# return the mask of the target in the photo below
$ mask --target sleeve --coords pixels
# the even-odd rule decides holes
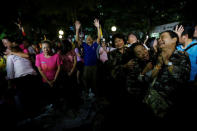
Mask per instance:
[[[104,50],[101,46],[101,48],[99,48],[99,54],[101,54],[105,51]]]
[[[93,43],[95,48],[96,48],[100,45],[96,42]]]
[[[7,79],[13,79],[15,74],[14,71],[14,63],[12,59],[12,56],[8,56],[7,59],[6,69],[7,71]]]
[[[75,52],[76,54],[79,53],[78,48],[75,48]]]
[[[35,66],[37,67],[41,67],[40,55],[36,55],[36,59]]]

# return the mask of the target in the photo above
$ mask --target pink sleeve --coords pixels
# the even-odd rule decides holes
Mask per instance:
[[[57,54],[57,64],[58,66],[62,64],[63,64],[59,54]]]
[[[41,55],[36,55],[36,59],[35,66],[37,67],[41,67],[40,56]]]

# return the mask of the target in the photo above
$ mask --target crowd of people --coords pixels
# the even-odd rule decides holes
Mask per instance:
[[[51,105],[55,108],[60,108],[65,104],[70,108],[76,109],[82,103],[88,99],[96,99],[96,102],[102,99],[104,99],[110,103],[108,109],[99,112],[105,117],[101,125],[104,130],[107,127],[115,127],[118,125],[130,126],[142,123],[150,123],[153,121],[159,123],[177,120],[181,121],[191,119],[196,115],[196,106],[197,70],[197,25],[195,26],[188,24],[177,25],[173,30],[168,30],[161,32],[159,38],[150,38],[143,42],[138,37],[135,33],[130,33],[127,38],[122,34],[114,34],[112,40],[112,45],[107,44],[101,35],[100,24],[98,19],[94,19],[94,25],[97,30],[97,34],[89,34],[86,39],[80,37],[79,32],[81,25],[79,21],[75,21],[75,41],[73,42],[67,39],[56,41],[43,40],[38,45],[26,39],[21,40],[17,37],[11,36],[2,38],[0,61],[0,103],[2,118],[8,123],[15,123],[15,120],[11,120],[6,116],[7,114],[16,115],[16,120],[34,116],[46,107]],[[130,120],[132,121],[124,121],[124,119]]]

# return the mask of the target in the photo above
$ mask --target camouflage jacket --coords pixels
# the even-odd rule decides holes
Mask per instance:
[[[127,71],[125,70],[128,70],[124,68],[124,64],[125,64],[130,60],[131,56],[128,55],[129,51],[128,53],[128,48],[125,48],[125,50],[124,54],[120,53],[118,49],[117,51],[117,49],[113,51],[108,54],[108,61],[106,61],[105,65],[107,66],[109,73],[109,74],[112,78],[116,80],[121,79],[124,77],[124,79],[127,73]]]
[[[106,78],[108,82],[109,80],[111,84],[112,87],[113,85],[113,90],[117,90],[119,92],[125,92],[126,90],[125,86],[126,84],[126,77],[128,73],[128,69],[123,66],[129,61],[129,60],[131,56],[132,55],[128,55],[127,47],[126,49],[125,47],[125,52],[123,54],[121,53],[117,49],[113,51],[108,54],[108,61],[105,62],[105,80]]]
[[[163,92],[163,94],[165,94],[169,96],[171,96],[171,92],[172,93],[176,92],[176,89],[183,87],[187,82],[189,80],[190,74],[191,66],[190,62],[189,57],[186,53],[179,51],[175,50],[175,51],[170,58],[169,61],[172,62],[172,67],[166,66],[162,66],[162,69],[161,69],[153,87],[155,89],[159,92]]]
[[[137,99],[135,100],[141,101],[142,101],[142,100],[146,94],[147,93],[148,85],[146,81],[144,79],[140,74],[141,74],[145,67],[148,62],[140,62],[139,60],[135,59],[133,59],[135,63],[133,67],[133,69],[128,70],[128,72],[126,78],[126,88],[130,95],[133,95],[131,96]]]
[[[184,97],[183,96],[187,88],[187,81],[189,80],[190,74],[190,69],[191,67],[189,58],[187,54],[187,53],[175,50],[169,60],[172,64],[171,66],[165,65],[162,66],[157,77],[154,82],[150,82],[150,78],[145,80],[149,80],[149,84],[152,84],[149,89],[150,89],[148,94],[146,98],[145,97],[145,102],[152,108],[154,113],[158,116],[163,117],[169,110],[170,109],[175,107],[177,110],[176,106],[183,102]]]

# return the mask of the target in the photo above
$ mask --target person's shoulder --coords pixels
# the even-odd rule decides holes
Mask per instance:
[[[193,44],[196,44],[193,46],[193,50],[194,48],[196,51],[197,47],[197,41],[195,40],[194,39]]]
[[[38,53],[40,54],[36,54],[36,58],[39,58],[44,56],[44,54],[42,53]]]
[[[76,55],[75,49],[72,49],[71,52],[72,55]]]
[[[51,56],[56,57],[60,57],[60,54],[56,53],[55,53]]]
[[[110,55],[115,56],[119,53],[118,50],[112,50],[114,51],[110,51],[109,54]]]
[[[16,55],[7,55],[7,59],[11,59]]]
[[[82,42],[82,46],[83,46],[88,44],[86,42]]]
[[[41,53],[35,55],[37,56],[43,56],[44,55],[43,52]]]
[[[93,45],[98,47],[100,45],[96,42],[94,42]]]

